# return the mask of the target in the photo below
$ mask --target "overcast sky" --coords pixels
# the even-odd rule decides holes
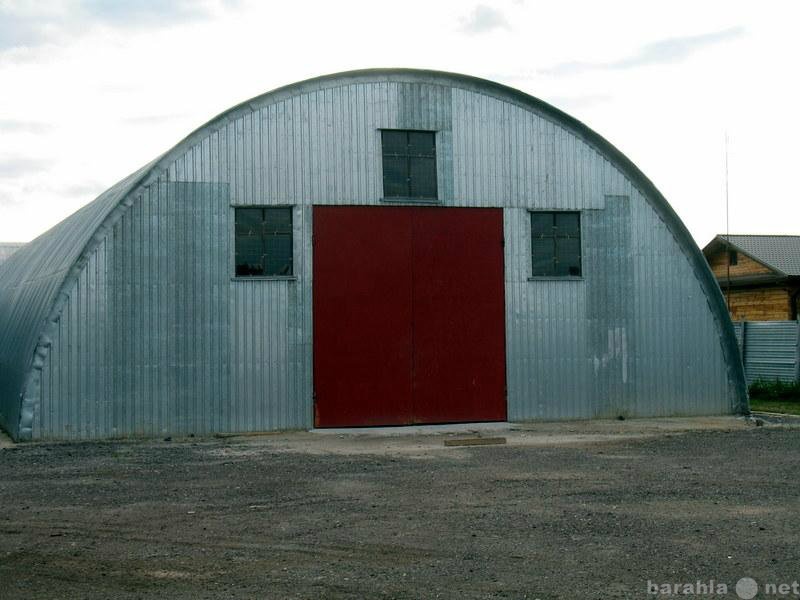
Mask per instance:
[[[347,2],[215,0],[197,1],[122,0],[0,1],[0,241],[29,241],[95,197],[103,190],[178,142],[190,131],[236,103],[282,85],[331,72],[370,67],[417,67],[465,73],[510,85],[557,106],[592,127],[633,160],[666,196],[701,246],[725,229],[724,138],[729,135],[730,228],[733,233],[800,233],[800,194],[795,180],[800,169],[799,2],[568,1],[562,0]]]

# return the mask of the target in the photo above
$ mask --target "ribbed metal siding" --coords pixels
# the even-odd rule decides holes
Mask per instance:
[[[448,138],[451,126],[450,89],[443,86],[395,83],[375,83],[329,88],[293,97],[260,107],[226,124],[197,144],[169,168],[169,179],[179,181],[223,181],[229,183],[232,204],[367,204],[379,202],[382,195],[382,173],[380,139],[380,128],[434,129],[440,132],[437,141],[439,161],[439,188],[443,203],[452,198],[452,179]]]
[[[732,410],[726,371],[716,327],[704,303],[704,297],[690,267],[667,230],[632,188],[633,201],[627,196],[607,196],[604,210],[586,210],[582,216],[583,280],[527,280],[531,272],[529,210],[505,209],[509,419],[545,418],[550,419],[624,415],[628,416],[726,413]]]
[[[296,281],[232,281],[229,249],[234,217],[225,184],[165,183],[151,186],[114,227],[109,237],[94,251],[65,304],[44,370],[41,404],[34,427],[34,438],[76,438],[296,428],[305,426],[310,420],[310,383],[302,375],[310,371],[310,287],[305,275],[310,273],[310,208],[295,209]]]
[[[84,266],[76,263],[84,247],[98,234],[98,229],[128,191],[141,173],[147,170],[146,166],[123,180],[102,194],[98,198],[31,242],[21,248],[0,266],[0,423],[15,436],[19,435],[20,413],[24,413],[23,427],[29,427],[28,422],[40,397],[40,381],[41,357],[34,356],[38,343],[46,349],[53,325],[49,321],[59,310],[61,302],[58,296],[62,283],[68,276],[77,274]]]
[[[633,282],[633,319],[635,326],[633,341],[636,351],[633,358],[636,375],[633,393],[637,405],[636,414],[666,415],[727,413],[736,410],[734,391],[729,387],[729,375],[717,324],[708,306],[707,299],[687,258],[665,224],[649,206],[637,190],[631,189],[631,195]]]
[[[550,119],[489,95],[432,84],[377,82],[330,87],[266,102],[213,126],[134,199],[132,207],[97,248],[70,292],[47,363],[36,437],[75,437],[310,427],[312,423],[311,308],[311,204],[381,204],[380,127],[436,129],[441,204],[451,206],[505,206],[509,417],[513,419],[728,412],[733,408],[718,328],[690,262],[664,223],[622,173],[594,149]],[[296,281],[232,281],[232,205],[295,204]],[[530,281],[529,207],[584,210],[584,281]],[[209,270],[193,268],[189,256],[203,256]]]
[[[312,404],[312,365],[311,342],[312,324],[311,301],[312,207],[294,207],[294,281],[258,281],[230,280],[228,286],[230,336],[228,365],[231,373],[230,396],[238,409],[226,426],[226,430],[237,431],[307,428],[313,423]]]
[[[742,346],[743,334],[743,330],[744,322],[740,321],[733,322],[734,331],[736,338],[737,343],[741,351]]]
[[[506,208],[504,212],[506,270],[508,414],[510,420],[533,418],[589,417],[594,413],[590,392],[590,362],[588,354],[587,301],[586,284],[582,281],[527,281],[531,272],[530,243],[530,214],[526,209]]]
[[[442,205],[467,206],[517,206],[547,208],[602,208],[605,194],[624,194],[628,186],[624,176],[597,152],[558,125],[531,112],[483,94],[424,84],[379,83],[352,85],[317,91],[266,105],[229,122],[197,144],[168,169],[171,181],[213,181],[230,182],[232,204],[380,204],[382,195],[380,128],[436,129],[437,133],[438,188]],[[417,99],[431,104],[418,106]]]
[[[800,321],[777,321],[763,322],[749,321],[735,323],[738,341],[742,350],[746,376],[749,384],[758,379],[769,381],[780,380],[789,382],[800,381]]]
[[[594,150],[559,125],[513,104],[498,101],[490,96],[453,89],[453,166],[455,181],[455,199],[465,205],[579,209],[602,208],[605,194],[625,193],[625,178]]]

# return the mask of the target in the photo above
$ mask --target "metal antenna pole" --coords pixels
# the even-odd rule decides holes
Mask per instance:
[[[726,238],[727,260],[726,293],[726,300],[727,308],[730,314],[731,310],[730,295],[730,263],[731,259],[730,240],[729,201],[729,188],[728,165],[728,134],[726,130],[725,135],[725,192],[726,214]]]

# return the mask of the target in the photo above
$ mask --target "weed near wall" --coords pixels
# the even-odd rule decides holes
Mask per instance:
[[[756,379],[749,387],[749,392],[751,400],[777,401],[788,402],[796,402],[800,403],[800,382],[767,381],[760,379]]]

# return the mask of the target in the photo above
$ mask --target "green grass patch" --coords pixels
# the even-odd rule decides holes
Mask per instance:
[[[757,399],[767,401],[792,402],[796,402],[800,403],[800,382],[767,381],[759,379],[753,382],[749,388],[749,392],[751,400]]]
[[[749,388],[751,410],[756,411],[796,414],[800,415],[800,383],[795,383],[776,381],[755,380]]]
[[[800,415],[800,402],[786,402],[763,400],[755,399],[751,399],[750,404],[750,411],[757,411],[799,415]]]

